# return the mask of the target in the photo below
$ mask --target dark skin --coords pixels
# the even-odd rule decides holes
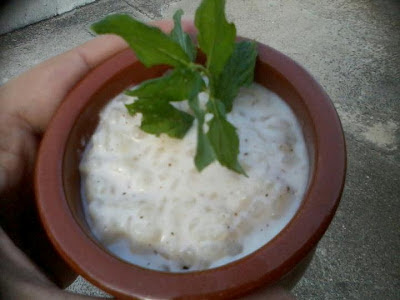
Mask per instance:
[[[97,299],[92,297],[73,294],[60,289],[67,286],[77,277],[74,273],[62,260],[50,245],[37,217],[32,190],[32,174],[40,139],[56,109],[71,88],[91,70],[113,55],[126,48],[127,44],[118,36],[104,35],[48,60],[8,82],[0,88],[0,194],[1,198],[0,223],[0,299]],[[287,300],[295,298],[279,287],[260,290],[242,299],[262,299]],[[168,33],[172,28],[172,23],[168,21],[159,21],[152,23]],[[184,22],[182,26],[186,29],[193,27],[191,22]]]

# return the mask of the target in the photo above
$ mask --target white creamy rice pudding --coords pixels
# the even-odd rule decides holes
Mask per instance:
[[[299,124],[287,104],[276,95],[258,84],[254,84],[249,88],[242,89],[234,103],[233,110],[227,117],[237,128],[240,141],[240,151],[239,160],[249,178],[233,172],[215,162],[199,173],[196,169],[193,160],[196,147],[196,123],[182,140],[171,138],[165,135],[158,137],[145,133],[140,129],[141,115],[130,116],[123,104],[132,102],[132,97],[119,95],[102,110],[100,122],[86,149],[80,167],[87,220],[96,238],[114,254],[127,261],[147,268],[175,272],[182,272],[216,267],[240,258],[258,249],[280,232],[294,215],[300,204],[307,185],[309,168],[309,163],[304,140]],[[201,94],[201,100],[205,101],[207,95]]]

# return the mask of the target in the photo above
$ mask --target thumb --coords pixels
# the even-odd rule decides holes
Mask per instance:
[[[10,81],[0,88],[0,106],[2,113],[4,113],[18,117],[30,125],[34,132],[39,133],[45,129],[51,117],[62,100],[73,86],[89,71],[107,58],[127,47],[126,43],[119,37],[110,35],[106,35],[94,39],[67,52],[50,59],[40,64],[16,78]]]

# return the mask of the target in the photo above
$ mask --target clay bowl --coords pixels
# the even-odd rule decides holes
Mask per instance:
[[[341,196],[344,183],[346,164],[345,142],[339,118],[329,98],[319,85],[303,68],[281,53],[265,45],[258,44],[258,56],[255,74],[255,80],[280,96],[290,105],[300,122],[307,144],[311,165],[308,189],[300,208],[292,220],[274,239],[255,252],[237,261],[217,268],[199,272],[181,273],[167,273],[141,268],[118,259],[97,242],[90,231],[83,212],[80,191],[80,178],[78,166],[85,145],[97,125],[99,112],[106,103],[131,85],[162,74],[166,67],[145,68],[130,50],[123,51],[111,58],[95,69],[73,88],[60,107],[47,129],[39,151],[35,179],[36,198],[42,222],[54,246],[75,271],[97,286],[119,298],[182,299],[229,299],[245,294],[262,286],[277,284],[293,284],[310,257],[333,217]]]

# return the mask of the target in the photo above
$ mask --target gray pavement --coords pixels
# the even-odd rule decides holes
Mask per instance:
[[[16,29],[18,29],[45,19],[59,15],[72,10],[77,7],[96,1],[97,0],[34,0],[36,1],[28,0],[20,0],[16,1],[6,0],[0,1],[0,34],[6,33]]]
[[[227,0],[228,17],[236,23],[239,33],[267,44],[290,56],[310,71],[325,89],[333,101],[343,123],[348,149],[348,173],[344,194],[336,216],[328,231],[318,246],[315,257],[305,275],[292,292],[300,299],[400,299],[400,84],[400,2],[395,0],[317,0]],[[0,81],[4,82],[43,60],[60,53],[91,38],[88,27],[92,22],[110,13],[127,12],[142,20],[170,17],[177,8],[181,7],[192,16],[199,1],[143,0],[101,0],[65,14],[4,35],[0,36]],[[106,295],[80,278],[69,289],[78,293]]]

